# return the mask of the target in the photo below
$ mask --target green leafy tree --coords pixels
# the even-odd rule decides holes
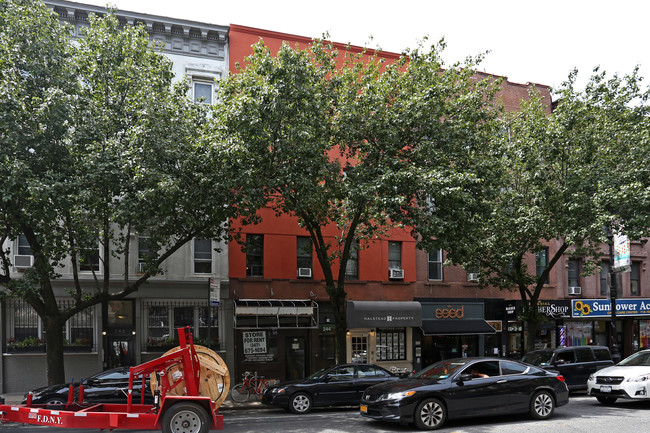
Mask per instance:
[[[303,50],[284,44],[276,55],[261,43],[254,46],[254,52],[236,72],[223,82],[218,133],[232,142],[250,163],[248,181],[241,190],[262,192],[268,204],[279,214],[296,216],[300,226],[308,231],[325,277],[325,284],[335,315],[337,362],[345,358],[346,310],[345,269],[355,244],[386,236],[400,221],[390,217],[400,215],[403,208],[413,206],[418,180],[413,174],[412,166],[426,159],[447,167],[447,152],[461,152],[466,143],[481,140],[482,130],[492,124],[490,110],[485,103],[493,89],[491,83],[474,80],[471,69],[474,61],[444,69],[439,56],[442,45],[411,52],[409,56],[389,62],[379,53],[339,51],[321,41],[315,41]],[[458,177],[444,180],[443,188],[450,193],[457,185]],[[326,235],[333,228],[336,235],[333,240]]]
[[[63,349],[63,325],[75,314],[95,304],[120,299],[136,291],[152,276],[162,272],[160,265],[179,248],[195,237],[221,239],[227,218],[234,216],[233,195],[237,187],[233,175],[224,176],[225,169],[230,171],[228,150],[202,140],[209,115],[206,106],[188,100],[186,82],[173,85],[170,61],[154,50],[143,27],[121,26],[112,12],[101,18],[92,16],[85,36],[74,45],[54,14],[41,4],[25,0],[10,1],[2,10],[2,84],[3,99],[2,112],[0,206],[2,210],[0,234],[4,242],[24,233],[34,257],[34,266],[17,279],[12,272],[10,251],[2,251],[0,279],[5,295],[25,299],[39,315],[44,326],[47,350],[47,377],[50,384],[64,382]],[[129,267],[130,233],[147,234],[149,252],[144,273],[136,275]],[[78,278],[78,265],[99,248],[104,273],[90,281]],[[114,258],[120,258],[123,268],[118,282],[110,279],[121,271],[110,268]],[[57,296],[64,293],[74,301],[70,306],[57,305]],[[61,280],[63,265],[69,263],[73,279]]]
[[[532,350],[542,317],[538,311],[538,302],[553,268],[564,254],[585,259],[584,274],[591,273],[598,267],[605,234],[604,227],[623,228],[639,236],[647,232],[647,213],[640,212],[636,204],[647,203],[648,179],[641,162],[647,160],[647,108],[643,103],[647,97],[640,92],[639,78],[636,74],[607,80],[604,74],[595,74],[584,91],[576,90],[574,72],[559,91],[557,107],[550,116],[538,94],[534,92],[521,105],[521,110],[503,117],[503,129],[483,151],[472,154],[472,166],[490,169],[468,170],[482,180],[473,206],[461,209],[446,202],[427,186],[422,187],[434,198],[435,206],[430,215],[423,215],[413,224],[422,236],[424,245],[442,247],[447,251],[450,262],[462,265],[467,269],[479,271],[481,288],[490,285],[500,289],[517,291],[523,302],[522,318],[528,326],[527,350]],[[536,256],[547,248],[549,253],[545,260],[536,261]]]

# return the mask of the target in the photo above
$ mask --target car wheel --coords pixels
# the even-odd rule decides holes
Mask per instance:
[[[547,419],[553,414],[555,403],[553,396],[547,391],[541,391],[534,394],[530,404],[530,412],[531,416],[535,419]]]
[[[61,397],[51,397],[47,399],[46,399],[44,403],[46,404],[53,405],[62,405],[67,403],[67,400],[63,400]]]
[[[302,393],[295,393],[291,398],[289,403],[289,407],[290,411],[296,414],[305,414],[311,411],[312,405],[312,398],[308,394]]]
[[[427,399],[419,403],[415,411],[414,421],[416,426],[421,429],[428,430],[432,430],[440,428],[445,422],[447,415],[445,406],[440,400],[431,398],[433,399]]]
[[[607,397],[597,396],[597,401],[601,403],[602,404],[608,405],[613,404],[616,402],[617,398],[615,397]]]
[[[208,415],[203,407],[194,403],[177,403],[167,409],[162,420],[162,433],[207,433],[209,428]]]

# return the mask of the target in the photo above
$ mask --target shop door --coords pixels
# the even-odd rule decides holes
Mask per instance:
[[[133,348],[134,344],[133,339],[126,339],[112,336],[108,338],[108,349],[109,353],[108,360],[108,368],[123,367],[131,366],[135,365],[135,360]]]
[[[108,368],[131,366],[135,365],[135,340],[134,333],[135,329],[134,310],[134,304],[132,300],[122,300],[120,301],[110,301],[106,304],[105,315],[105,330],[106,334],[105,343],[105,367]]]
[[[286,337],[285,354],[285,363],[286,369],[285,374],[286,380],[299,380],[306,377],[306,348],[305,337]]]
[[[368,363],[368,334],[357,334],[351,336],[351,347],[352,351],[351,356],[351,362],[356,363]]]

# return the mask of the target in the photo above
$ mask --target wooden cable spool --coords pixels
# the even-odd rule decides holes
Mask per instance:
[[[200,365],[199,395],[204,396],[209,396],[214,402],[219,408],[228,395],[230,384],[230,377],[228,369],[222,358],[214,351],[206,347],[199,345],[194,345],[195,350],[199,359]],[[167,376],[170,383],[174,382],[174,377],[178,376],[178,372],[182,373],[182,369],[180,363],[171,366],[166,369]],[[182,382],[173,389],[168,392],[168,395],[187,395],[184,389],[186,383]],[[155,374],[151,374],[150,381],[152,393],[158,386],[157,380]],[[163,356],[173,353],[180,350],[180,346],[166,352]]]

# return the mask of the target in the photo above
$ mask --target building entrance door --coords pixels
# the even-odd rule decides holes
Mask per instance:
[[[104,362],[105,368],[111,368],[135,365],[135,337],[134,304],[132,300],[121,300],[119,301],[110,301],[106,304],[106,308],[104,313],[105,321],[104,329],[106,334],[105,343],[105,357]]]
[[[305,337],[287,337],[286,340],[285,352],[286,380],[301,380],[307,376],[306,365],[306,342]]]

